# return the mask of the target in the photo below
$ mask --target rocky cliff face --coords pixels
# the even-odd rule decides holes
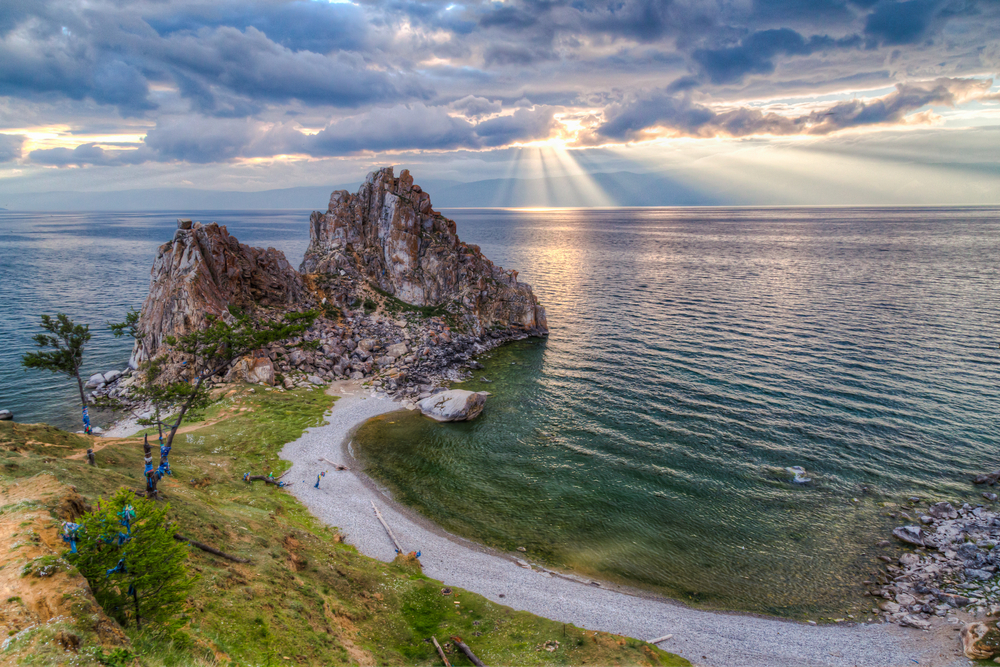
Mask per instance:
[[[134,366],[162,352],[164,338],[204,327],[208,315],[230,318],[227,308],[232,305],[245,309],[273,308],[283,310],[300,304],[304,306],[309,299],[301,278],[281,252],[271,248],[266,249],[254,248],[238,242],[223,226],[179,221],[179,227],[172,240],[159,248],[151,273],[150,292],[142,308],[139,325],[144,337],[135,345],[130,365]]]
[[[518,283],[516,271],[506,271],[483,256],[478,247],[461,242],[456,234],[456,223],[432,209],[429,195],[416,185],[406,169],[396,178],[390,167],[371,173],[356,194],[340,191],[333,192],[326,213],[313,213],[310,219],[310,244],[300,269],[304,274],[356,275],[376,285],[381,290],[408,304],[421,307],[438,306],[460,319],[465,328],[478,335],[492,328],[514,329],[535,334],[548,333],[545,311],[539,304],[529,285]]]

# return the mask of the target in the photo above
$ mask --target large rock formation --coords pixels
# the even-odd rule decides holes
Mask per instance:
[[[247,246],[228,234],[226,227],[213,223],[206,225],[179,219],[177,230],[172,240],[159,248],[151,273],[150,292],[142,308],[139,325],[143,335],[135,346],[130,364],[134,367],[144,360],[157,356],[162,350],[165,337],[179,335],[205,326],[207,316],[229,318],[228,306],[236,306],[242,309],[274,308],[283,311],[308,301],[307,294],[300,277],[281,252],[271,248],[263,249]]]
[[[478,247],[461,242],[457,236],[455,223],[432,209],[429,195],[414,183],[406,169],[395,179],[392,167],[370,173],[356,195],[341,190],[333,192],[327,213],[314,212],[310,219],[310,243],[299,271],[308,274],[357,274],[406,304],[423,307],[442,306],[462,321],[465,327],[478,335],[491,328],[511,328],[538,334],[548,333],[545,311],[539,304],[529,285],[518,283],[516,271],[505,271],[483,256]]]
[[[172,241],[160,247],[151,274],[151,285],[138,322],[141,335],[130,362],[133,367],[168,350],[164,339],[205,327],[209,315],[231,320],[230,307],[236,306],[255,317],[271,319],[289,312],[315,308],[320,315],[310,329],[294,339],[274,343],[233,364],[226,378],[291,386],[343,378],[370,379],[372,387],[408,400],[423,395],[440,382],[457,380],[479,366],[472,357],[507,341],[547,333],[546,315],[529,286],[518,282],[516,273],[493,265],[476,247],[458,240],[455,223],[431,209],[430,200],[404,171],[397,180],[390,167],[370,174],[358,193],[334,192],[328,212],[311,215],[310,245],[298,274],[278,251],[248,247],[229,235],[225,227],[182,220]],[[130,379],[123,383],[98,374],[92,380],[95,394],[119,399],[128,396]],[[197,370],[181,353],[170,353],[164,381],[190,378]]]

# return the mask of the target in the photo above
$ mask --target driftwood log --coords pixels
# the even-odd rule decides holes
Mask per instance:
[[[396,552],[400,555],[405,553],[399,543],[399,542],[395,536],[379,510],[375,505],[373,501],[370,502],[378,519],[383,526],[395,546]]]
[[[976,484],[988,484],[992,486],[996,484],[1000,481],[1000,470],[990,473],[976,476],[972,481]]]
[[[289,483],[279,484],[279,482],[287,473],[287,471],[277,477],[273,477],[262,475],[253,475],[245,477],[244,480],[249,483],[255,481],[263,481],[267,484],[274,485],[279,487],[291,485]]]
[[[174,534],[173,538],[178,541],[187,543],[199,549],[235,562],[244,563],[249,563],[251,560],[232,555],[200,542],[191,539],[178,534]]]
[[[432,640],[434,645],[438,652],[445,666],[446,667],[451,667],[451,665],[438,641],[435,636],[432,636]]]
[[[472,663],[478,667],[487,667],[458,636],[452,636],[451,639],[455,644],[466,656]]]

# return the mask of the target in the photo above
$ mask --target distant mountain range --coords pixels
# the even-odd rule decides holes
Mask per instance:
[[[627,172],[614,172],[582,176],[529,179],[492,179],[464,183],[446,180],[415,180],[430,194],[435,208],[482,207],[698,206],[730,203],[663,174],[639,174]],[[281,209],[325,210],[331,192],[340,189],[356,191],[358,184],[333,186],[307,186],[251,192],[224,191],[187,188],[142,189],[106,192],[80,192],[66,191],[0,195],[0,201],[7,209],[43,211],[68,210],[258,210]]]

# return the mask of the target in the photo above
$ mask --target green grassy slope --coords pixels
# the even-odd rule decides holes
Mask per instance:
[[[320,424],[333,399],[318,390],[287,392],[239,387],[209,409],[204,426],[178,436],[170,459],[175,474],[159,483],[179,533],[251,561],[237,564],[192,548],[189,563],[200,579],[184,611],[188,624],[171,636],[125,628],[139,665],[187,665],[376,664],[395,665],[442,665],[430,639],[432,635],[445,644],[456,667],[471,663],[448,643],[451,635],[461,636],[488,665],[688,665],[687,661],[637,640],[586,631],[498,605],[480,596],[456,588],[444,594],[443,585],[422,575],[417,564],[399,561],[388,565],[366,557],[342,542],[337,530],[319,523],[289,492],[259,483],[242,483],[242,473],[278,473],[288,465],[276,457],[283,444],[297,438],[306,427]],[[138,490],[143,487],[141,440],[134,439],[105,442],[62,432],[47,426],[0,422],[0,473],[8,480],[22,480],[47,471],[73,487],[91,504],[123,485]],[[76,650],[54,651],[38,664],[115,664],[113,660],[98,661],[85,645]],[[98,467],[89,467],[80,454],[93,442],[105,447],[97,452]]]

